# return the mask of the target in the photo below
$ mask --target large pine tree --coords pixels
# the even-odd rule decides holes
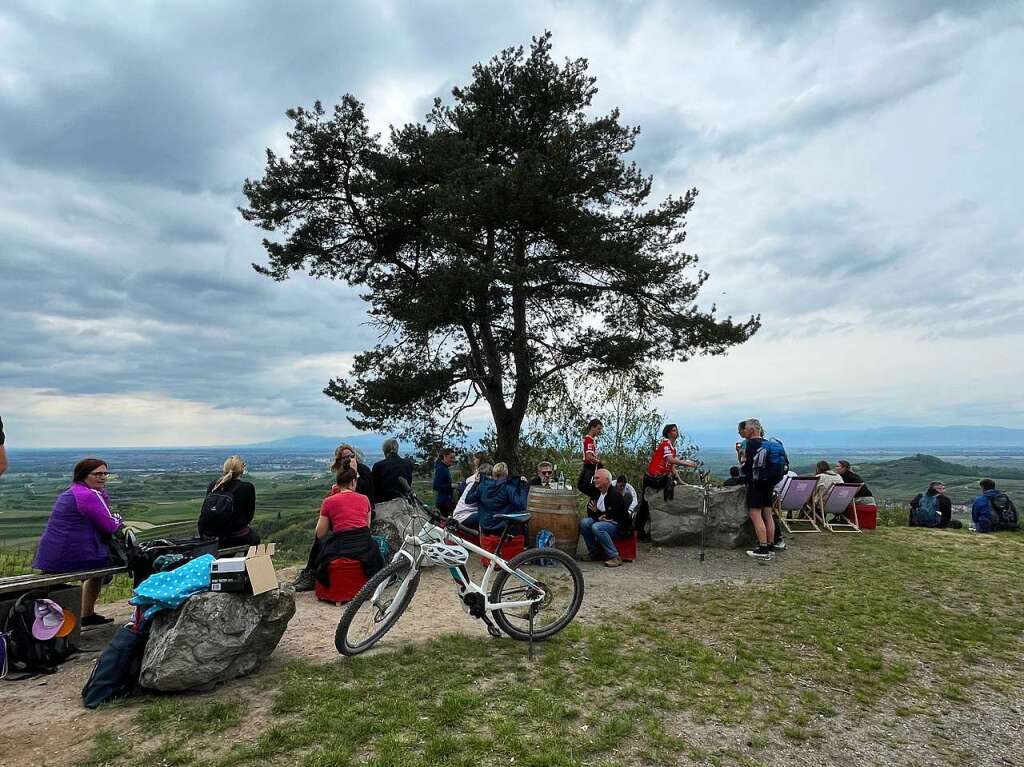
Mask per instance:
[[[597,88],[584,59],[552,61],[550,33],[534,39],[529,51],[514,47],[475,67],[470,85],[453,89],[450,105],[437,98],[426,122],[391,130],[386,143],[370,132],[362,104],[349,95],[329,115],[321,104],[291,110],[290,155],[285,159],[268,150],[264,178],[245,182],[246,219],[279,236],[263,241],[270,264],[255,269],[279,280],[298,270],[364,287],[372,318],[382,331],[380,343],[357,356],[350,378],[332,380],[324,391],[347,407],[356,428],[403,431],[429,438],[458,425],[462,411],[483,399],[489,407],[497,432],[498,458],[517,465],[515,451],[529,400],[560,377],[628,372],[636,389],[651,391],[659,388],[658,361],[724,352],[757,331],[758,317],[737,323],[698,308],[694,302],[708,274],[693,268],[697,257],[682,252],[686,218],[698,192],[651,202],[651,179],[622,157],[632,150],[640,129],[619,124],[619,111],[596,117],[588,113]]]

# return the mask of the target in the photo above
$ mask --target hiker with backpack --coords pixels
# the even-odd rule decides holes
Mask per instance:
[[[971,516],[975,531],[983,533],[1005,530],[1019,530],[1019,521],[1017,511],[1011,499],[1004,493],[996,488],[995,482],[990,479],[982,479],[979,483],[983,495],[976,497],[972,505]]]
[[[746,461],[747,451],[747,419],[738,423],[737,432],[741,439],[735,446],[739,464],[738,471],[742,475],[740,484],[748,485],[747,480],[743,467]],[[773,551],[783,551],[788,547],[783,534],[783,527],[776,513],[772,510],[771,515],[774,528],[774,535],[770,547]],[[788,456],[787,458],[783,447],[782,454],[785,459],[785,466],[778,480],[773,487],[772,500],[776,496],[780,497],[785,494],[785,490],[788,484],[788,479],[792,476],[796,476],[795,472],[789,471]],[[763,431],[759,431],[759,435],[763,437]],[[781,446],[782,442],[775,440]]]
[[[209,484],[199,517],[198,530],[201,536],[218,538],[220,548],[257,545],[261,538],[251,526],[256,504],[256,494],[253,484],[241,479],[246,469],[246,462],[238,455],[227,458],[222,467],[223,475],[217,480]]]
[[[110,538],[124,525],[121,517],[111,512],[109,498],[105,488],[109,473],[106,461],[95,458],[87,458],[75,464],[72,485],[57,498],[39,543],[32,566],[46,573],[63,573],[104,568],[111,564]],[[82,606],[79,621],[81,626],[86,627],[111,623],[111,619],[95,613],[95,605],[103,584],[103,578],[95,577],[82,581]]]
[[[747,505],[758,543],[757,548],[745,552],[753,558],[765,562],[774,560],[774,552],[780,548],[776,545],[776,524],[773,517],[772,506],[774,487],[785,475],[788,470],[788,457],[781,441],[773,438],[765,438],[763,429],[758,419],[747,419],[743,422],[744,428],[743,462],[742,471],[746,480]]]
[[[962,522],[952,519],[952,505],[950,499],[945,494],[945,485],[940,481],[930,482],[928,489],[925,492],[914,497],[910,503],[910,514],[909,525],[913,526],[943,529],[947,528],[958,529],[962,528]]]

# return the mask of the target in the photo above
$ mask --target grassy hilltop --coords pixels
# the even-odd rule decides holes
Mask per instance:
[[[856,464],[855,469],[863,477],[879,500],[889,500],[907,502],[916,494],[925,490],[931,481],[946,482],[948,495],[954,503],[966,504],[979,494],[978,481],[983,478],[995,479],[998,487],[1015,499],[1024,499],[1024,469],[971,466],[948,462],[932,455],[916,454],[915,455],[882,462],[865,462]],[[798,465],[793,469],[801,473],[813,471],[813,465]]]

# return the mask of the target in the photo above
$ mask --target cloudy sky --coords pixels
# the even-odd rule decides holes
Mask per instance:
[[[543,2],[88,3],[33,0],[0,5],[0,409],[12,446],[219,445],[309,433],[350,434],[343,410],[320,392],[372,338],[358,296],[340,284],[299,278],[277,285],[249,267],[263,258],[259,232],[238,216],[242,181],[262,176],[263,150],[285,147],[285,109],[352,93],[365,102],[375,128],[421,119],[433,98],[468,80],[471,65],[550,28],[557,56],[588,57],[600,89],[596,110],[620,106],[624,122],[642,126],[635,160],[655,177],[658,196],[698,186],[688,245],[712,276],[703,298],[735,316],[762,313],[763,331],[725,358],[702,359],[667,368],[662,408],[685,427],[713,428],[756,412],[770,423],[817,428],[949,423],[1024,426],[1020,391],[1024,373],[1024,204],[1020,189],[1024,171],[1024,3],[903,2]]]

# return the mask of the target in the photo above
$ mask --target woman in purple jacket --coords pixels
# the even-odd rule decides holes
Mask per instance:
[[[123,525],[121,518],[111,512],[105,486],[109,472],[105,461],[88,457],[75,465],[72,485],[57,498],[39,544],[33,567],[48,573],[58,573],[101,568],[110,565],[109,537]],[[95,606],[102,584],[102,577],[86,579],[82,585],[82,611],[79,617],[81,626],[101,625],[113,621],[95,613]]]

